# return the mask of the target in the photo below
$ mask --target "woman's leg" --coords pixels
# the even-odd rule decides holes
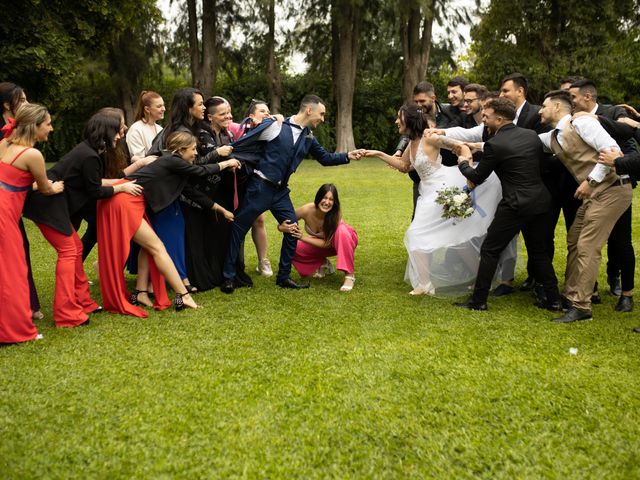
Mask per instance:
[[[257,271],[265,276],[270,276],[273,274],[270,263],[267,257],[268,243],[265,222],[265,214],[263,213],[253,223],[251,232],[253,241],[255,245],[258,258],[258,264]]]
[[[138,272],[136,280],[136,300],[140,303],[148,307],[153,307],[153,303],[149,297],[150,286],[149,275],[149,261],[147,251],[141,248],[138,255],[137,268],[138,266]]]
[[[132,239],[146,250],[152,257],[159,271],[166,279],[171,288],[178,294],[182,295],[185,305],[192,308],[196,308],[197,306],[188,293],[177,271],[162,242],[147,222],[143,219],[139,228]]]

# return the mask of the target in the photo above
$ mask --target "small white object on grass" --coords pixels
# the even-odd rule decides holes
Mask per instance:
[[[578,349],[574,347],[570,347],[572,348],[569,348],[569,354],[574,356],[577,355],[578,351]]]

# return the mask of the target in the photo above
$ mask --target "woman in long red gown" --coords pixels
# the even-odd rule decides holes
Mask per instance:
[[[38,334],[31,317],[26,259],[23,244],[23,239],[18,226],[27,191],[31,190],[34,179],[43,195],[57,194],[63,190],[63,182],[49,182],[46,175],[44,159],[41,153],[32,147],[38,142],[47,140],[49,133],[53,130],[50,116],[46,108],[37,104],[25,104],[20,107],[17,113],[13,130],[0,144],[0,266],[0,343],[15,343],[36,339]]]

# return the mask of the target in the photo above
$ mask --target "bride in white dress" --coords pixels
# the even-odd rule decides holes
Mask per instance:
[[[439,189],[456,186],[462,189],[468,182],[456,166],[448,167],[441,164],[440,148],[451,148],[459,142],[439,135],[423,136],[423,131],[430,126],[427,122],[435,120],[424,113],[424,108],[416,104],[407,104],[400,108],[396,123],[401,134],[409,135],[410,143],[402,157],[391,156],[379,151],[370,150],[364,155],[378,157],[393,167],[404,172],[415,169],[421,180],[414,218],[405,235],[404,242],[409,256],[404,279],[412,285],[411,295],[465,295],[474,284],[480,259],[480,248],[502,195],[500,183],[494,173],[482,184],[473,189],[471,193],[475,210],[470,217],[463,219],[442,219],[443,207],[435,202]],[[507,254],[515,256],[515,252],[504,251],[502,261]],[[495,278],[500,278],[498,271]]]

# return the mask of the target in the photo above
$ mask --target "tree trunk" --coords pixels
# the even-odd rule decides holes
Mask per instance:
[[[403,96],[406,100],[411,100],[414,86],[418,83],[425,80],[431,46],[432,27],[434,15],[435,0],[430,0],[422,7],[417,3],[409,4],[400,25],[403,53],[403,84],[402,88]]]
[[[268,28],[267,41],[268,55],[267,74],[268,86],[270,98],[270,109],[272,113],[280,113],[282,93],[282,81],[275,55],[275,0],[268,0],[267,13],[267,18]]]
[[[352,115],[359,41],[359,34],[362,15],[362,8],[355,5],[355,1],[349,0],[344,1],[333,0],[331,5],[333,90],[336,106],[336,151],[349,151],[355,149],[355,143],[353,134]]]
[[[202,23],[202,41],[198,37],[198,18],[197,13],[196,0],[187,0],[189,30],[189,46],[191,61],[191,74],[193,86],[200,89],[205,97],[212,95],[217,73],[217,58],[218,46],[216,34],[217,27],[216,6],[215,0],[203,0]]]

